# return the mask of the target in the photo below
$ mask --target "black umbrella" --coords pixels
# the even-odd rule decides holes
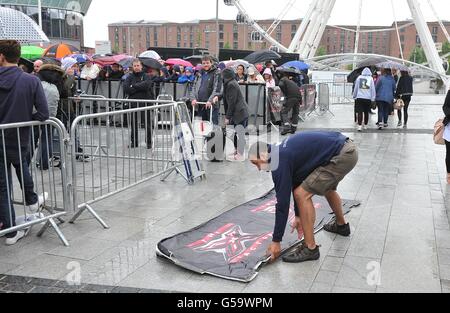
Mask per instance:
[[[118,62],[118,64],[124,68],[131,68],[133,66],[133,62],[134,58],[127,58],[125,59],[124,59]]]
[[[34,68],[34,63],[31,61],[27,59],[21,57],[18,64],[20,65],[24,65],[27,69],[27,73],[32,73]]]
[[[195,66],[202,63],[202,58],[205,56],[201,55],[195,55],[184,58],[184,60],[191,62],[194,66]],[[216,57],[212,56],[210,57],[212,58],[214,63],[217,64],[219,63],[219,61]]]
[[[357,64],[357,68],[373,67],[374,66],[377,64],[388,61],[386,58],[380,57],[371,57]]]
[[[301,71],[293,67],[280,67],[275,71],[282,73],[284,73],[294,75],[300,75],[301,73]]]
[[[251,64],[253,64],[264,63],[271,60],[281,59],[281,55],[271,50],[261,50],[255,52],[243,59]]]
[[[152,69],[158,69],[158,70],[162,68],[162,66],[157,60],[150,58],[139,58],[144,66],[145,66]]]

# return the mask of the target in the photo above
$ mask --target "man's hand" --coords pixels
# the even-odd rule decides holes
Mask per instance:
[[[208,101],[206,104],[206,109],[210,109],[212,107],[212,103]]]
[[[295,231],[297,231],[298,235],[298,238],[301,240],[303,237],[303,230],[300,218],[298,217],[296,217],[292,225],[290,226],[292,227],[291,232],[292,234]]]
[[[225,125],[229,125],[230,124],[230,120],[229,119],[225,119],[225,122],[224,120]]]
[[[213,103],[215,104],[219,102],[219,100],[218,96],[217,96],[213,98]]]
[[[269,247],[266,254],[271,256],[270,262],[272,262],[276,261],[281,254],[281,243],[273,242],[272,242]]]
[[[192,102],[191,103],[193,107],[197,106],[197,102],[199,101],[195,100],[192,100]]]

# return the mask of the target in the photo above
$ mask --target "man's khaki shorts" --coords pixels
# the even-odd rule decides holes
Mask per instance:
[[[313,194],[323,196],[330,191],[336,191],[339,183],[343,180],[346,175],[351,172],[358,162],[358,151],[356,145],[350,140],[348,140],[341,150],[340,154],[333,158],[327,166],[317,168],[301,185],[304,190]]]

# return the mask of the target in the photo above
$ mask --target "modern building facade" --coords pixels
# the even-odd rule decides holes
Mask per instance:
[[[166,21],[143,21],[121,22],[109,25],[109,39],[112,44],[113,51],[135,55],[143,51],[148,47],[197,48],[206,48],[213,54],[217,54],[217,33],[215,20],[198,20],[185,23],[174,23]],[[400,57],[399,43],[395,25],[386,26],[362,26],[360,35],[358,51],[362,53],[372,53]],[[219,20],[219,48],[225,48],[239,50],[255,50],[269,48],[270,44],[264,41],[255,41],[258,37],[250,26],[243,24],[238,24],[233,20]],[[353,53],[356,39],[355,26],[343,26],[333,27],[327,26],[320,45],[323,54]],[[409,58],[414,49],[420,42],[415,26],[409,21],[398,22],[401,42],[405,58]],[[302,20],[283,20],[271,35],[284,46],[289,46]],[[438,46],[446,41],[445,35],[437,22],[430,22],[429,27],[435,41]],[[266,30],[272,25],[273,20],[261,20],[257,23]],[[450,31],[450,22],[444,22],[446,28]]]
[[[52,43],[58,43],[63,42],[71,44],[79,48],[84,47],[83,28],[83,17],[87,12],[90,6],[92,0],[79,0],[75,1],[65,0],[42,0],[42,28]],[[31,17],[37,23],[39,22],[38,5],[38,0],[0,0],[0,6],[14,9],[22,12]]]

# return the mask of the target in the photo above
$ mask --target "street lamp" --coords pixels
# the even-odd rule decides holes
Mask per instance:
[[[219,38],[219,0],[216,0],[216,46],[217,52],[216,57],[219,58],[220,47]]]

